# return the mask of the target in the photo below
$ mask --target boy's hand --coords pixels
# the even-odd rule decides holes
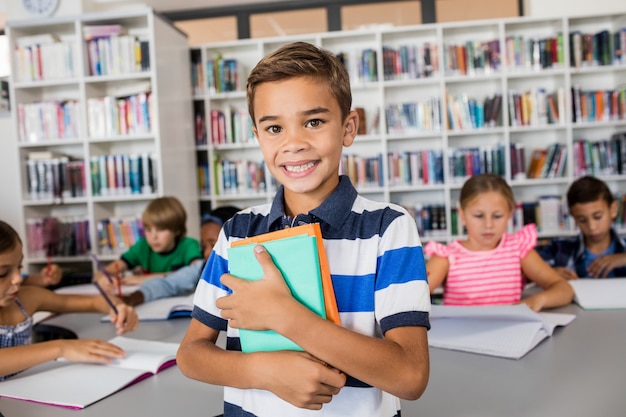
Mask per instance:
[[[567,280],[575,280],[579,278],[574,270],[569,269],[564,267],[554,267],[554,270],[558,272],[560,276]]]
[[[306,352],[288,351],[281,351],[264,354],[259,364],[259,377],[263,379],[262,386],[284,400],[299,408],[315,410],[320,410],[324,404],[328,403],[332,400],[333,396],[338,394],[346,382],[346,375],[338,370],[328,366]]]
[[[118,332],[115,332],[119,335],[135,330],[138,324],[139,319],[136,312],[134,308],[124,303],[120,302],[115,304],[118,311],[117,315],[112,309],[109,313],[112,323],[114,323]]]
[[[294,299],[280,272],[275,266],[269,253],[260,245],[256,245],[254,249],[255,255],[264,272],[263,278],[253,281],[238,278],[229,274],[222,275],[220,282],[232,290],[232,294],[219,298],[216,302],[216,306],[222,310],[221,314],[223,318],[230,320],[230,327],[253,330],[275,330],[272,325],[289,316],[290,309],[300,304]]]
[[[77,340],[58,340],[50,343],[56,343],[60,345],[61,357],[69,361],[82,362],[95,362],[110,363],[115,358],[123,358],[126,354],[121,348],[105,341],[94,339],[81,339]]]
[[[606,278],[613,269],[621,267],[626,266],[626,254],[622,253],[618,254],[614,254],[606,255],[600,257],[596,259],[591,263],[587,269],[590,277],[601,278]]]
[[[93,278],[93,281],[98,283],[100,286],[106,293],[111,294],[116,294],[117,292],[116,282],[111,282],[102,272],[98,271],[99,272],[96,272]]]

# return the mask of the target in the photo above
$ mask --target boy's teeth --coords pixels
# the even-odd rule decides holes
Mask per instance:
[[[292,166],[286,165],[285,168],[287,171],[294,172],[301,172],[306,170],[312,167],[315,164],[312,162],[306,164],[297,166]]]

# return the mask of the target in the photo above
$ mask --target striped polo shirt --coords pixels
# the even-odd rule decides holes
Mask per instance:
[[[227,331],[227,350],[241,350],[238,329],[230,328],[215,305],[216,299],[228,294],[230,290],[220,283],[219,278],[228,271],[227,249],[233,241],[305,223],[320,223],[342,326],[365,335],[382,338],[386,331],[401,326],[429,326],[430,301],[423,252],[414,220],[402,207],[387,203],[374,202],[359,196],[347,176],[341,176],[339,185],[320,206],[308,213],[299,215],[294,220],[285,216],[282,186],[278,191],[272,204],[257,206],[240,212],[225,224],[204,270],[196,291],[192,316],[202,323],[217,330]],[[346,387],[318,412],[296,408],[268,391],[254,389],[242,390],[225,386],[224,417],[243,416],[285,416],[388,417],[397,416],[400,404],[398,398],[348,376]]]
[[[447,305],[475,305],[512,304],[520,301],[524,284],[521,269],[521,261],[537,244],[537,232],[534,224],[525,225],[520,231],[512,234],[505,233],[497,247],[488,251],[471,251],[462,246],[459,240],[446,245],[432,241],[427,243],[424,249],[427,256],[437,255],[448,259],[449,269],[444,285],[443,303]]]

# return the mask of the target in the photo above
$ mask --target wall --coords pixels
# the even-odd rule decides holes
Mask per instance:
[[[526,16],[542,17],[561,16],[564,14],[568,16],[575,16],[597,14],[622,13],[626,12],[626,2],[618,0],[596,0],[592,1],[586,0],[524,0],[524,11]]]

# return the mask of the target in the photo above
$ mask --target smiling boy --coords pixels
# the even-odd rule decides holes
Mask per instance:
[[[351,108],[350,84],[346,69],[333,54],[310,44],[298,42],[284,46],[259,62],[248,78],[248,105],[256,137],[270,172],[281,185],[272,203],[251,208],[237,214],[226,223],[196,290],[192,319],[177,356],[179,368],[188,377],[224,387],[224,416],[327,416],[390,417],[399,415],[399,398],[418,399],[425,390],[429,374],[428,335],[430,303],[423,253],[414,219],[398,205],[370,201],[359,196],[347,177],[338,175],[342,149],[353,144],[358,128],[358,115]],[[342,326],[320,318],[293,298],[280,273],[261,246],[256,246],[255,254],[264,272],[263,280],[245,281],[228,274],[227,249],[232,241],[300,224],[320,223]],[[288,351],[241,353],[238,328],[276,331],[302,347],[305,351]],[[227,331],[226,350],[215,345],[220,331]]]

